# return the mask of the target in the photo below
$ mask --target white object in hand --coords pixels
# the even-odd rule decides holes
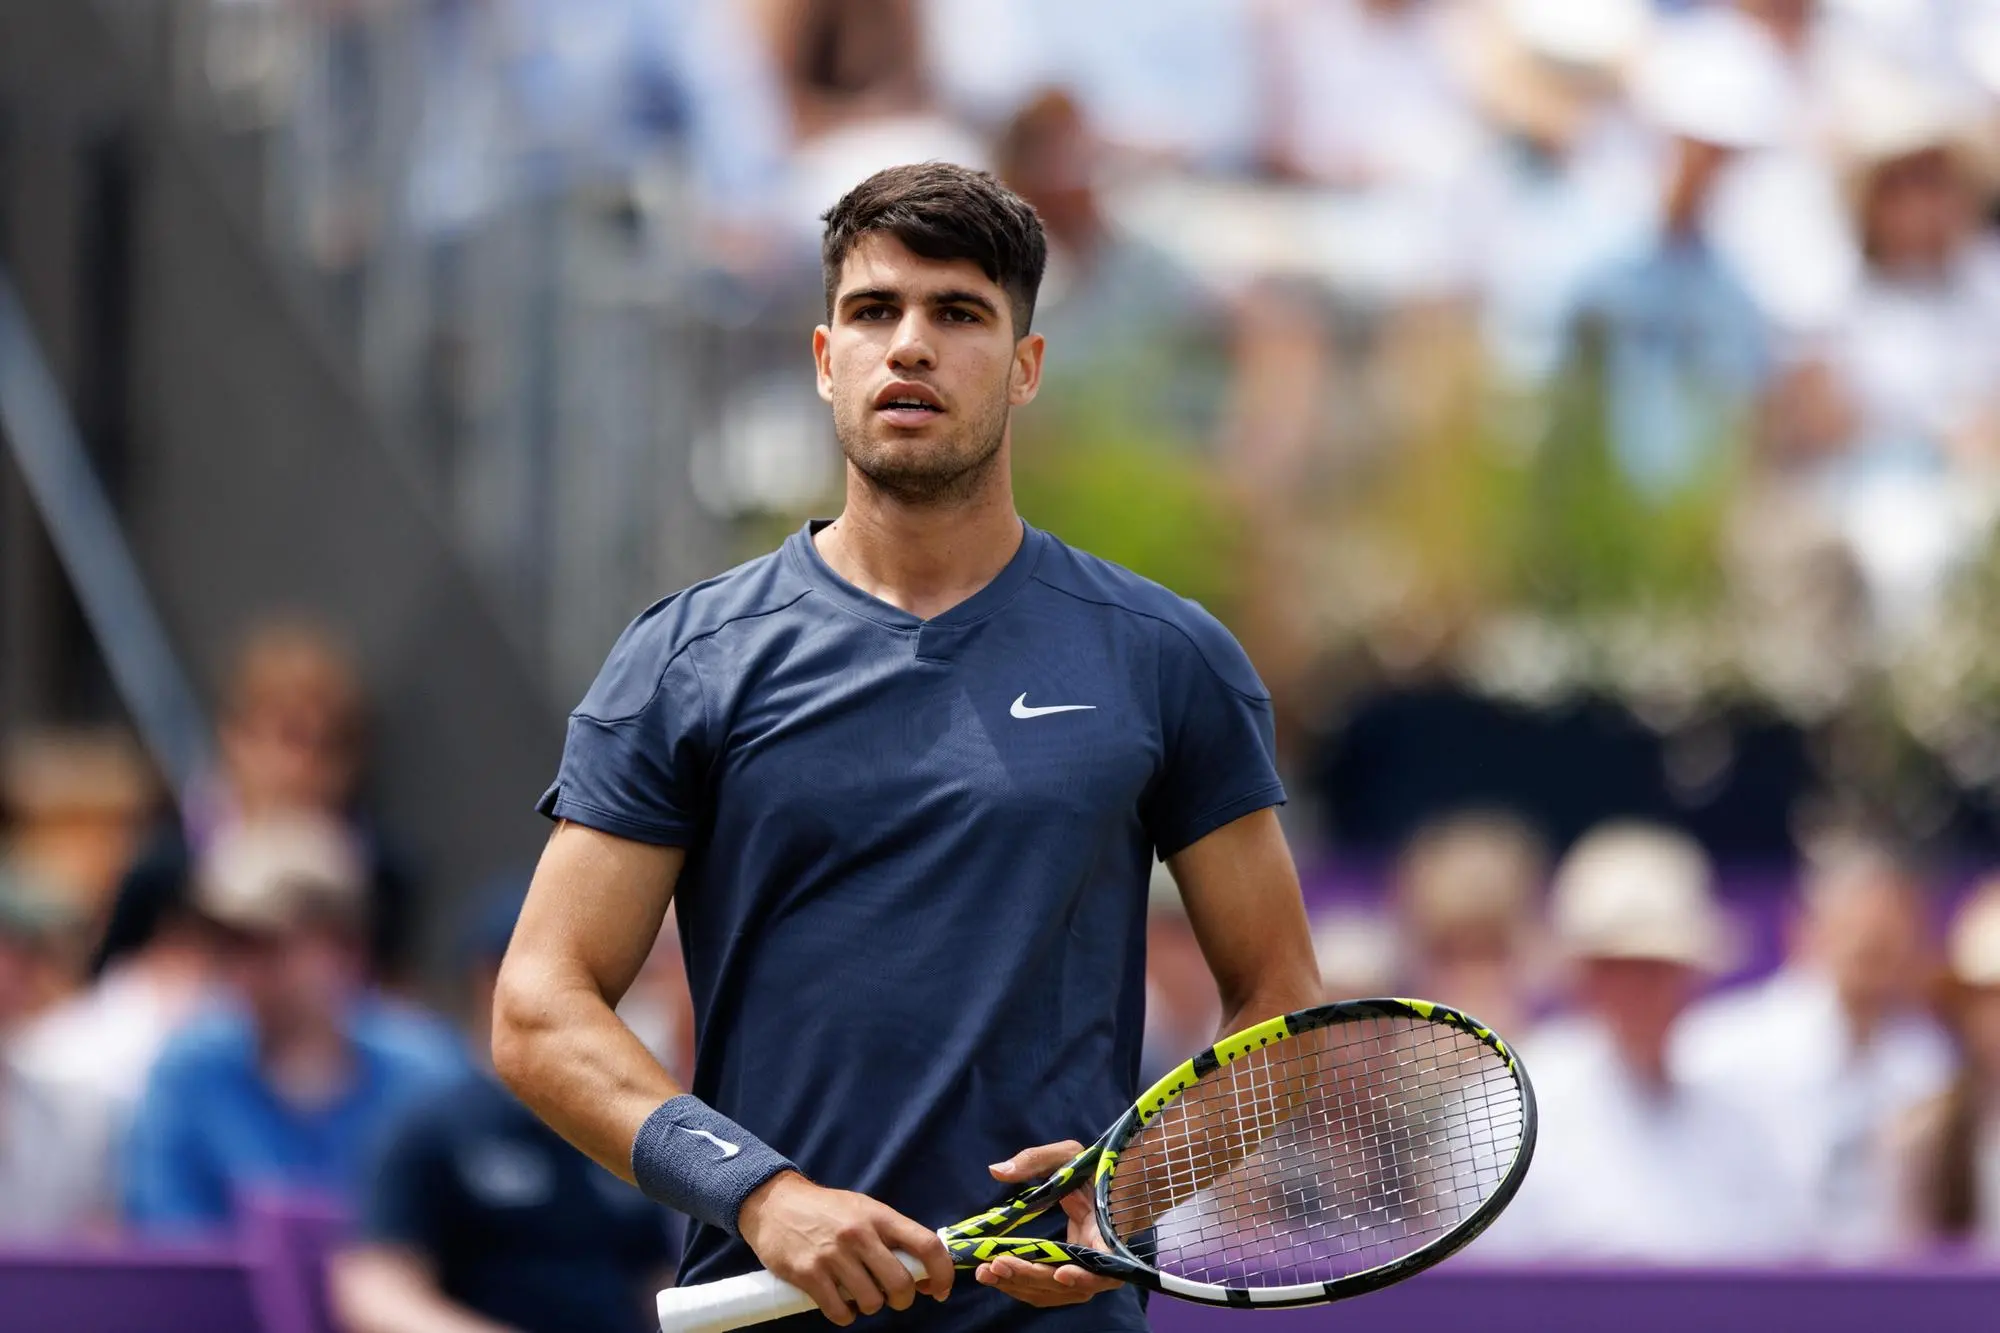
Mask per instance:
[[[817,1302],[804,1291],[766,1271],[761,1271],[688,1287],[667,1288],[657,1295],[657,1310],[662,1333],[718,1333],[818,1309]],[[926,1271],[922,1261],[897,1250],[895,1255],[913,1275],[922,1278]]]

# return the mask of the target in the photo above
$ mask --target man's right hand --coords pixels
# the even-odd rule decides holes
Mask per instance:
[[[738,1232],[768,1270],[812,1296],[828,1319],[841,1327],[852,1323],[856,1312],[873,1315],[885,1307],[908,1310],[920,1290],[941,1302],[949,1295],[954,1271],[949,1253],[936,1233],[863,1194],[818,1187],[796,1172],[784,1171],[758,1187],[744,1202],[738,1216]],[[914,1278],[893,1252],[898,1249],[921,1260],[927,1272],[921,1280]]]

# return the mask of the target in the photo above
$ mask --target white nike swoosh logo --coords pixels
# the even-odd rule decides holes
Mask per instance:
[[[1074,711],[1095,711],[1096,705],[1068,705],[1033,707],[1027,705],[1025,692],[1012,703],[1010,710],[1011,716],[1018,719],[1027,719],[1049,715]]]
[[[683,1132],[706,1139],[722,1151],[722,1160],[729,1160],[741,1151],[740,1145],[728,1142],[708,1131],[677,1126]]]

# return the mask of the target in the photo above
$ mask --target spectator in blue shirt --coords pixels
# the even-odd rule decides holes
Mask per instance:
[[[134,1228],[158,1233],[227,1228],[248,1192],[299,1193],[337,1200],[350,1199],[367,1152],[399,1110],[423,1091],[464,1069],[464,1056],[443,1026],[373,999],[365,989],[366,899],[364,861],[341,826],[319,818],[294,816],[241,823],[219,835],[197,868],[192,906],[219,938],[226,1000],[169,1041],[151,1074],[127,1143],[124,1212]]]
[[[398,1122],[382,1145],[363,1192],[358,1241],[335,1259],[330,1271],[331,1293],[343,1327],[351,1333],[499,1333],[639,1333],[653,1326],[652,1296],[666,1281],[672,1255],[669,1225],[674,1216],[564,1142],[498,1082],[488,1066],[430,1092]],[[476,1052],[488,1050],[494,982],[527,886],[525,876],[495,895],[470,934],[466,993],[469,1043]]]

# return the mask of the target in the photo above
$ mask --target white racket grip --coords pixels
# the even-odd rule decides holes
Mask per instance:
[[[667,1288],[657,1294],[657,1310],[662,1333],[720,1333],[817,1309],[817,1303],[802,1290],[766,1271],[761,1271],[693,1286]],[[893,1253],[912,1274],[922,1279],[926,1270],[921,1261],[899,1250]]]

